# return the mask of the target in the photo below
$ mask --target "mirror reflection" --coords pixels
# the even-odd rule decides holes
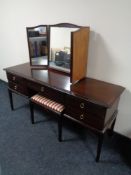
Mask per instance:
[[[29,52],[31,64],[32,66],[43,65],[47,65],[48,63],[48,54],[47,37],[47,27],[42,25],[40,26],[27,28],[27,34],[28,40]]]
[[[64,27],[60,27],[52,26],[54,27],[50,27],[50,51],[49,66],[52,68],[66,72],[70,72],[71,54],[71,32],[78,30],[80,28],[72,28]]]

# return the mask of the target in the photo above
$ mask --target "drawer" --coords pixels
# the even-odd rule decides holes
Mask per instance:
[[[87,103],[89,104],[85,103],[85,112],[87,115],[92,114],[97,116],[102,119],[104,119],[106,114],[106,108],[102,106],[89,102]]]
[[[71,96],[67,96],[66,99],[66,104],[67,106],[71,106],[77,110],[81,110],[82,108],[82,111],[85,107],[85,104],[89,102],[85,102],[85,100],[75,97]]]
[[[93,103],[82,99],[77,97],[71,96],[67,96],[66,100],[66,104],[67,108],[69,107],[70,109],[70,107],[74,109],[79,113],[79,111],[83,112],[88,115],[89,114],[96,114],[94,115],[101,117],[99,118],[104,118],[106,113],[106,108],[104,107]]]
[[[33,90],[37,92],[45,92],[45,86],[34,82],[29,81],[28,83],[28,87]]]
[[[52,88],[48,87],[47,86],[32,82],[28,82],[28,87],[33,90],[37,92],[35,93],[40,93],[40,94],[45,96],[46,97],[56,101],[57,102],[64,104],[64,94],[63,93]]]
[[[7,77],[9,81],[14,82],[16,83],[21,82],[22,78],[18,76],[11,73],[7,73]]]
[[[9,82],[8,84],[9,88],[24,95],[28,96],[28,92],[26,86],[22,85],[23,84],[18,84],[13,82]]]
[[[97,116],[98,115],[87,113],[89,114],[85,113],[84,114],[82,117],[80,117],[81,122],[84,122],[84,124],[87,124],[92,127],[96,129],[102,130],[104,127],[104,120],[103,120]]]

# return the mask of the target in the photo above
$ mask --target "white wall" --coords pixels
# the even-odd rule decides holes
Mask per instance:
[[[11,0],[5,0],[0,2],[0,79],[6,80],[5,71],[4,73],[3,68],[14,65],[29,61],[28,60],[28,52],[26,36],[26,26],[32,26],[40,24],[54,24],[60,22],[69,22],[80,25],[86,25],[91,27],[90,45],[89,52],[88,69],[87,73],[89,77],[92,77],[124,86],[126,89],[122,96],[119,107],[119,112],[115,128],[116,131],[131,138],[131,77],[130,79],[131,71],[131,4],[131,0],[62,0]]]

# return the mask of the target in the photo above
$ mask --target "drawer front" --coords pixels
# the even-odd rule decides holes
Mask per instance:
[[[33,90],[37,92],[45,92],[45,86],[43,85],[41,85],[37,83],[29,81],[28,83],[28,87]]]
[[[86,124],[87,124],[92,127],[96,129],[102,130],[104,127],[104,120],[102,120],[97,116],[94,114],[92,114],[88,113],[90,114],[84,113],[83,118],[80,118],[80,120]]]
[[[17,83],[22,81],[22,78],[18,76],[11,73],[7,73],[7,77],[9,81],[16,83]]]
[[[51,88],[37,83],[31,82],[29,82],[28,85],[29,88],[35,91],[37,92],[35,93],[40,93],[42,95],[55,101],[60,103],[64,104],[64,94],[63,93]]]
[[[71,96],[67,96],[66,101],[67,101],[67,105],[70,105],[77,108],[78,109],[84,109],[85,107],[85,100],[75,97]],[[87,103],[88,103],[88,102],[87,101]]]
[[[106,112],[106,108],[102,106],[94,104],[95,103],[87,102],[89,103],[85,103],[85,112],[88,116],[89,114],[93,115],[91,114],[98,116],[98,118],[103,119],[105,118]]]
[[[13,82],[9,82],[8,84],[9,88],[10,88],[15,91],[24,95],[28,96],[28,92],[26,87],[24,85],[15,83]]]

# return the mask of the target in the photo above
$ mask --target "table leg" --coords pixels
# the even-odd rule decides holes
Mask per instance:
[[[63,118],[63,114],[61,114],[58,119],[58,139],[61,143],[62,139],[62,130]]]
[[[98,140],[97,151],[96,162],[99,162],[101,151],[104,137],[104,134],[99,134],[98,136]]]
[[[32,124],[34,124],[34,106],[32,102],[30,101],[29,100],[30,109],[31,121]]]
[[[13,102],[12,91],[9,89],[8,88],[9,97],[11,109],[14,110]]]

